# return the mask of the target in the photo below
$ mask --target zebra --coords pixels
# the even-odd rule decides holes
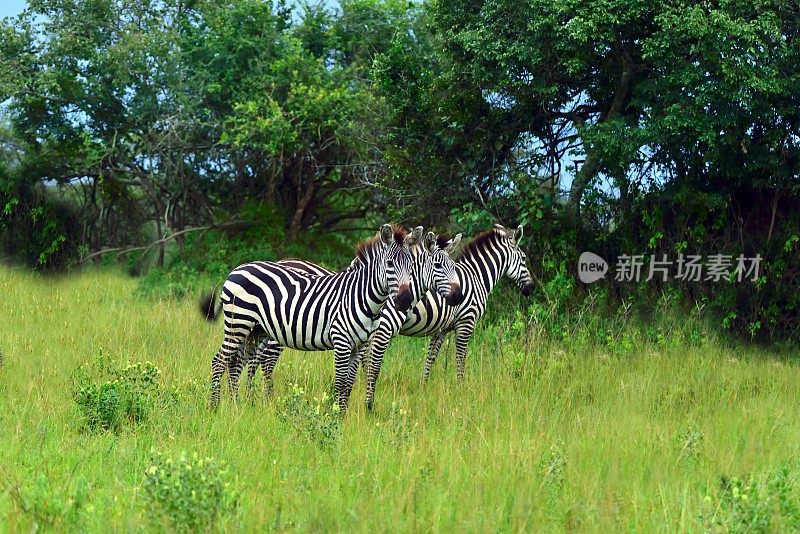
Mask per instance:
[[[406,314],[395,313],[391,307],[385,306],[370,340],[367,355],[367,381],[366,404],[368,409],[373,409],[375,389],[385,351],[391,338],[398,334],[419,337],[431,337],[424,367],[423,376],[426,381],[446,335],[453,330],[456,334],[457,377],[462,381],[465,373],[467,347],[476,323],[484,315],[489,294],[502,276],[506,276],[515,281],[524,296],[529,296],[533,289],[533,283],[527,263],[527,256],[519,246],[523,233],[523,227],[519,226],[512,232],[498,224],[491,229],[476,236],[458,256],[454,263],[462,291],[462,304],[455,306],[447,306],[440,296],[430,291]],[[324,269],[310,262],[291,260],[294,268],[302,269],[309,273]],[[460,239],[460,235],[448,244],[446,236],[438,236],[439,247],[451,253]],[[262,353],[257,357],[262,363],[271,358],[273,347]],[[249,373],[255,373],[255,366],[249,368]]]
[[[438,238],[430,231],[421,244],[411,249],[414,258],[412,266],[412,305],[416,304],[431,289],[436,291],[449,306],[459,305],[463,300],[463,294],[453,261],[450,256],[461,239],[461,234],[457,234],[453,239]],[[252,390],[252,383],[256,370],[260,366],[263,372],[265,392],[270,393],[272,382],[272,372],[283,349],[278,343],[265,339],[257,348],[247,351],[255,354],[245,355],[244,349],[229,361],[229,380],[231,392],[235,397],[238,387],[238,380],[245,362],[248,364],[248,381]],[[332,271],[308,261],[296,259],[286,259],[276,263],[311,276],[332,275]],[[405,312],[400,311],[391,302],[387,302],[382,309],[379,321],[385,316],[394,317],[401,325],[405,317]],[[358,361],[363,361],[367,347],[365,344],[359,351],[354,369],[358,366]]]
[[[340,412],[345,413],[353,382],[351,368],[356,360],[357,349],[368,340],[384,303],[390,296],[399,310],[407,310],[412,304],[410,247],[416,244],[422,235],[422,227],[417,227],[410,235],[405,229],[384,224],[375,237],[358,246],[356,258],[349,269],[341,273],[318,276],[310,276],[272,262],[256,262],[244,264],[234,269],[224,282],[218,304],[213,289],[201,302],[201,312],[211,321],[216,320],[222,311],[225,317],[223,344],[212,359],[211,388],[211,408],[216,408],[219,403],[221,377],[228,363],[249,337],[273,340],[283,346],[309,351],[334,350],[335,386]]]
[[[468,343],[474,331],[475,325],[485,312],[488,296],[501,277],[505,276],[514,280],[524,296],[531,296],[533,284],[525,253],[519,246],[523,233],[523,226],[518,226],[513,232],[497,223],[493,228],[478,235],[463,249],[455,260],[456,270],[462,285],[464,300],[459,306],[446,306],[438,295],[430,292],[409,311],[402,323],[384,313],[371,338],[369,349],[369,371],[367,375],[367,405],[371,407],[374,400],[375,384],[379,375],[383,357],[389,341],[396,334],[418,337],[431,337],[422,376],[426,382],[429,378],[431,367],[437,357],[445,337],[450,331],[455,331],[456,343],[457,377],[460,381],[464,379]]]

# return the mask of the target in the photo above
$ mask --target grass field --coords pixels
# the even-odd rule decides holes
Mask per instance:
[[[218,413],[207,410],[207,382],[211,358],[221,339],[221,326],[202,321],[193,301],[150,301],[135,296],[136,281],[112,272],[90,272],[68,278],[48,279],[4,268],[0,272],[0,348],[5,356],[0,372],[0,520],[3,531],[30,532],[33,527],[63,531],[138,531],[169,527],[161,510],[147,498],[144,485],[156,451],[175,458],[196,453],[225,463],[230,491],[239,503],[222,514],[213,528],[228,531],[548,531],[770,531],[799,529],[800,369],[790,356],[755,348],[739,349],[711,340],[691,344],[642,342],[622,356],[607,347],[498,337],[499,328],[483,330],[471,344],[466,381],[456,384],[454,366],[438,361],[429,384],[420,382],[425,340],[399,339],[391,345],[379,383],[374,414],[364,411],[361,380],[354,391],[353,407],[340,425],[315,413],[313,398],[327,393],[332,376],[332,355],[287,351],[276,369],[274,397],[235,404],[225,394]],[[161,370],[160,387],[171,392],[170,402],[155,403],[148,419],[113,432],[87,431],[73,396],[76,369],[84,362],[115,361],[124,364],[150,360]],[[310,400],[308,418],[318,418],[325,432],[313,433],[280,413],[295,382]],[[452,352],[452,340],[442,350]]]

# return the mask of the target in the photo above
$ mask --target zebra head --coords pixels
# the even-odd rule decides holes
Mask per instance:
[[[448,305],[456,306],[462,303],[464,299],[460,282],[456,270],[455,263],[450,256],[461,239],[461,234],[457,234],[454,238],[450,239],[444,235],[436,236],[430,231],[424,239],[422,247],[424,251],[419,267],[420,279],[424,281],[425,287],[421,288],[423,292],[434,290],[445,299]]]
[[[395,306],[400,312],[408,311],[413,300],[413,295],[411,289],[411,277],[413,258],[410,249],[419,242],[424,229],[419,225],[409,235],[403,230],[395,228],[388,224],[384,224],[380,231],[380,240],[383,252],[383,265],[385,274],[386,288],[390,297],[393,298]]]
[[[505,275],[514,280],[524,296],[528,296],[532,293],[533,287],[533,281],[527,263],[527,257],[524,251],[519,247],[519,243],[523,235],[523,229],[522,225],[518,226],[512,233],[501,225],[495,225],[495,229],[501,231],[501,235],[505,237],[500,239],[500,243],[505,244],[507,249],[508,259]]]

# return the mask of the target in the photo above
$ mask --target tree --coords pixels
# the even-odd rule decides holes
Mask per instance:
[[[729,167],[743,168],[729,150],[741,145],[742,137],[718,135],[736,123],[741,134],[755,128],[754,113],[762,125],[777,124],[787,132],[776,137],[791,139],[791,125],[776,117],[774,104],[790,114],[794,100],[787,95],[798,82],[786,74],[796,72],[796,7],[782,2],[729,2],[716,8],[693,2],[654,4],[649,2],[605,0],[599,2],[486,0],[477,4],[456,0],[442,0],[428,4],[428,42],[399,38],[378,63],[384,95],[393,102],[395,129],[388,148],[398,154],[393,163],[411,174],[424,172],[446,183],[458,182],[456,198],[471,190],[476,197],[506,196],[518,190],[505,183],[518,171],[528,179],[560,181],[568,194],[566,215],[574,226],[586,223],[579,215],[585,192],[604,178],[610,179],[622,210],[629,210],[632,201],[656,165],[660,180],[682,166],[684,172],[703,171],[701,161],[710,157]]]
[[[0,99],[8,99],[13,134],[23,143],[22,160],[13,171],[26,188],[57,188],[60,195],[77,204],[82,232],[77,244],[96,259],[101,251],[140,247],[149,240],[158,243],[158,265],[164,262],[165,244],[172,237],[180,245],[186,230],[229,219],[250,202],[260,202],[283,216],[290,238],[315,224],[328,229],[347,219],[363,217],[372,200],[369,151],[359,135],[365,131],[363,118],[376,100],[357,76],[366,61],[358,50],[337,48],[336,17],[320,8],[307,7],[305,19],[296,22],[285,5],[253,0],[209,2],[106,0],[87,2],[37,0],[19,17],[1,25]]]

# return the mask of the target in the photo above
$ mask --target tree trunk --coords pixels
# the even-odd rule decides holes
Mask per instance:
[[[310,208],[316,193],[317,188],[315,179],[311,177],[303,190],[302,194],[298,200],[297,204],[288,228],[288,237],[292,242],[296,239],[303,222],[306,217],[306,210]]]
[[[158,247],[158,253],[156,263],[156,267],[163,267],[165,258],[165,243],[161,242]],[[156,218],[156,227],[157,238],[160,239],[162,238],[162,224],[160,218]]]
[[[572,221],[576,229],[576,245],[579,249],[583,242],[582,227],[580,216],[580,205],[584,191],[590,182],[596,177],[600,170],[601,164],[594,151],[586,148],[586,158],[582,167],[576,174],[571,186],[567,207],[568,219]],[[628,98],[630,87],[633,77],[633,72],[630,66],[625,64],[612,102],[606,115],[598,121],[604,122],[615,117],[620,113]]]

